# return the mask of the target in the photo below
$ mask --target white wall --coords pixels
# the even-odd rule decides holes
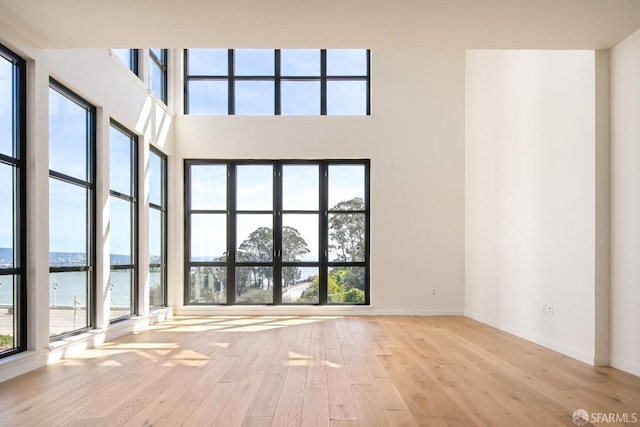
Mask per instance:
[[[596,169],[595,51],[468,51],[466,61],[466,215],[466,282],[465,314],[479,320],[589,363],[595,362],[595,304],[596,282],[595,276],[596,202],[595,197]],[[542,314],[543,304],[553,305],[553,316]]]
[[[176,116],[176,167],[180,167],[182,158],[264,158],[268,159],[341,158],[371,158],[371,295],[372,313],[423,314],[462,314],[464,298],[464,51],[398,50],[374,50],[372,54],[372,115],[368,117],[271,117],[261,118]],[[182,264],[182,252],[174,251],[171,260],[178,265]],[[438,295],[430,295],[435,286]],[[174,280],[182,280],[182,273]]]
[[[141,160],[148,157],[148,144],[154,144],[170,155],[173,150],[173,124],[170,112],[150,95],[145,84],[136,77],[114,56],[107,50],[40,50],[0,18],[0,42],[27,60],[27,202],[28,254],[26,264],[28,287],[28,351],[0,360],[0,382],[43,365],[73,352],[102,341],[106,338],[132,330],[136,322],[109,327],[109,273],[109,125],[112,118],[139,135]],[[96,325],[100,330],[52,343],[49,339],[49,247],[48,109],[49,80],[50,75],[97,107],[97,168],[96,193],[98,204],[96,215],[98,233],[97,240],[97,292]],[[140,187],[140,266],[148,261],[148,234],[145,223],[148,188],[147,183]],[[139,282],[144,285],[147,280],[147,269],[140,268]],[[142,302],[137,310],[143,319],[149,311]],[[142,179],[146,178],[145,163],[139,163]],[[144,296],[144,289],[140,288],[140,296]]]
[[[640,376],[640,197],[640,31],[636,33],[611,50],[611,113],[612,117],[611,164],[612,173],[611,200],[612,205],[611,258],[611,340],[610,361],[613,366]]]

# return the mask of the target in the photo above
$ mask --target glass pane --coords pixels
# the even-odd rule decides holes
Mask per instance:
[[[227,169],[226,165],[190,165],[191,181],[190,185],[191,193],[191,210],[226,210],[227,204],[227,196],[226,192],[227,180]]]
[[[320,76],[320,51],[316,49],[283,49],[281,52],[281,76]]]
[[[84,181],[88,181],[87,158],[88,118],[88,111],[55,90],[50,88],[49,95],[49,169]]]
[[[164,306],[164,285],[163,281],[164,273],[162,267],[150,267],[149,272],[149,283],[150,285],[149,302],[150,307],[157,307]]]
[[[327,76],[367,76],[367,52],[363,49],[331,49],[327,51]]]
[[[367,115],[366,101],[367,85],[365,81],[327,81],[327,115]]]
[[[364,165],[330,165],[328,173],[329,177],[329,206],[330,210],[364,210],[365,182],[365,169]]]
[[[130,196],[134,196],[132,181],[133,170],[132,159],[132,150],[134,143],[131,137],[123,133],[112,126],[110,129],[110,189],[117,192]]]
[[[192,267],[190,270],[190,293],[189,302],[199,304],[225,304],[227,301],[227,271],[226,267],[215,267],[209,266],[207,267]]]
[[[274,115],[275,104],[274,81],[235,81],[235,115]]]
[[[156,56],[159,61],[162,61],[163,57],[162,58],[162,53],[163,49],[155,48],[150,49],[150,51]]]
[[[162,195],[163,193],[162,188],[164,184],[162,163],[163,165],[164,158],[150,150],[149,157],[149,173],[150,189],[149,202],[161,207],[163,204]]]
[[[88,272],[65,272],[63,273],[50,273],[49,277],[50,313],[50,336],[58,335],[87,327],[89,326],[87,314],[88,290]]]
[[[190,233],[191,241],[190,260],[194,262],[202,262],[223,261],[226,259],[227,245],[227,214],[193,214],[191,217],[191,226]]]
[[[319,173],[317,165],[284,165],[282,174],[283,210],[317,210],[319,201]]]
[[[0,353],[14,348],[17,344],[14,339],[15,333],[15,323],[16,317],[14,293],[14,289],[18,284],[19,276],[7,275],[0,275]]]
[[[127,265],[132,264],[132,203],[115,197],[110,197],[110,238],[111,254],[110,252],[111,265]]]
[[[257,266],[253,267],[236,267],[236,302],[240,303],[265,304],[273,302],[273,267],[268,267]]]
[[[282,253],[283,261],[287,262],[308,261],[318,261],[319,235],[319,223],[317,214],[282,214]]]
[[[320,115],[320,106],[321,102],[320,85],[320,81],[282,81],[281,86],[281,115]]]
[[[365,261],[364,257],[365,249],[365,214],[329,214],[329,261],[334,262],[361,262]]]
[[[149,264],[159,264],[163,263],[162,237],[163,231],[162,217],[163,213],[157,209],[151,208],[149,211],[149,251],[150,257]]]
[[[50,225],[49,229],[50,235],[50,266],[54,267],[67,266],[83,266],[88,265],[87,256],[87,202],[88,194],[85,188],[50,178],[49,183],[49,204],[50,208],[49,215]]]
[[[131,70],[133,69],[131,50],[132,49],[111,49],[112,52]]]
[[[273,210],[273,167],[270,165],[239,165],[236,170],[237,192],[237,210]]]
[[[319,301],[319,286],[318,267],[283,267],[282,272],[283,290],[282,303],[318,304]]]
[[[14,213],[14,167],[0,163],[0,268],[14,268],[14,255],[13,251],[14,245],[15,222]]]
[[[110,273],[110,293],[111,297],[110,304],[110,320],[115,319],[132,314],[132,294],[133,274],[134,270],[130,269],[125,270],[112,270]]]
[[[228,49],[188,49],[188,75],[193,76],[228,76]]]
[[[150,66],[149,70],[150,72],[149,85],[152,92],[159,98],[164,101],[165,97],[164,84],[164,74],[162,70],[154,61],[150,61]]]
[[[14,130],[13,123],[14,100],[13,95],[13,71],[14,67],[12,63],[1,57],[0,58],[0,153],[12,157],[14,156],[14,141],[13,134]]]
[[[273,214],[242,214],[237,216],[237,257],[238,261],[249,262],[270,262],[273,258]]]
[[[333,303],[358,304],[364,304],[365,300],[366,268],[362,267],[336,267],[330,269],[328,276],[328,302]]]
[[[188,81],[188,114],[195,115],[228,115],[228,83],[225,79],[218,81]]]
[[[260,49],[237,49],[234,51],[235,71],[235,75],[240,76],[274,76],[274,69],[275,57],[274,50]]]

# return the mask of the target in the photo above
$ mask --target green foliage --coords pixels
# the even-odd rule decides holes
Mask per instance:
[[[337,257],[335,261],[345,262],[364,261],[365,239],[365,216],[362,214],[338,214],[330,215],[329,222],[329,227],[330,249],[337,253]],[[340,202],[331,208],[334,211],[361,211],[365,208],[363,198],[357,197],[346,201]]]
[[[344,302],[351,303],[364,303],[365,299],[365,295],[363,291],[359,289],[355,288],[353,288],[349,290],[344,294]]]
[[[0,334],[0,349],[4,349],[13,348],[14,344],[13,336],[12,335],[8,335]]]
[[[350,288],[348,285],[353,275],[352,270],[344,269],[333,269],[328,276],[328,300],[333,303],[364,303],[364,292],[357,288]],[[316,276],[311,284],[305,293],[305,297],[311,300],[318,297],[319,291],[319,278]]]
[[[272,291],[268,290],[254,288],[250,288],[237,296],[237,302],[260,303],[272,303]]]

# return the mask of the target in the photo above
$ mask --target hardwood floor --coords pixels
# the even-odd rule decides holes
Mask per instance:
[[[129,335],[71,358],[0,384],[0,426],[257,426],[573,426],[572,413],[581,407],[591,413],[637,414],[640,419],[640,378],[611,368],[595,368],[463,317],[378,317],[212,316],[208,317],[176,317],[140,333]],[[612,426],[617,424],[606,422],[594,425]]]

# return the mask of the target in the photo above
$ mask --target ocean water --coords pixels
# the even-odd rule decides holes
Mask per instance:
[[[51,306],[74,306],[74,301],[78,301],[78,306],[83,306],[86,304],[87,292],[87,272],[66,272],[64,273],[51,273],[49,276],[49,302]],[[111,306],[128,307],[131,303],[131,273],[128,269],[124,271],[111,271]],[[13,295],[12,276],[0,276],[0,306],[13,305]],[[160,280],[160,272],[150,272],[150,281],[151,287],[159,286]]]

